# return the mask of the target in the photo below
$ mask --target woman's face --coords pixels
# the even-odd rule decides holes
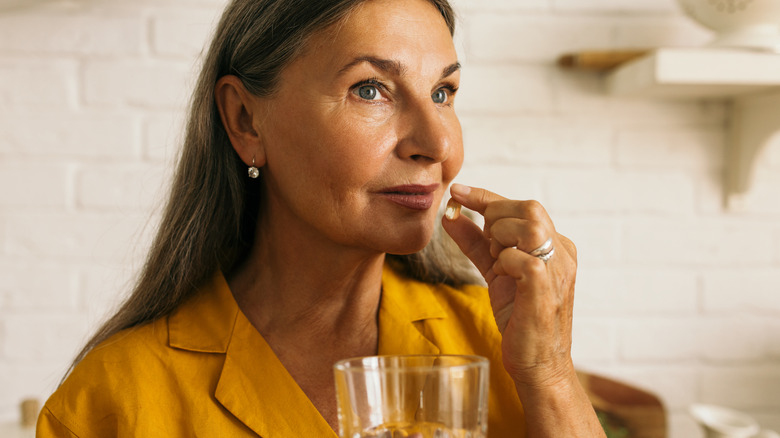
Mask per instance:
[[[458,172],[463,160],[461,129],[453,107],[460,71],[452,39],[443,18],[435,7],[425,0],[369,0],[360,5],[345,21],[313,36],[304,52],[282,72],[278,90],[272,97],[258,99],[253,125],[259,133],[265,161],[262,171],[267,188],[266,229],[278,236],[297,236],[310,242],[318,238],[343,246],[376,252],[409,253],[419,251],[431,238],[437,210],[446,188]]]

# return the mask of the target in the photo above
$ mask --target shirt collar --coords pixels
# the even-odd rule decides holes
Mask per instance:
[[[275,436],[336,436],[331,429],[280,362],[269,346],[240,310],[222,273],[218,272],[194,296],[179,307],[168,319],[169,345],[174,348],[205,353],[222,353],[226,355],[215,392],[216,399],[240,421],[261,436],[271,438]],[[379,354],[438,354],[441,350],[421,333],[421,321],[446,317],[445,313],[438,301],[431,285],[405,278],[385,265],[382,281],[383,289],[379,313]]]
[[[401,320],[408,322],[415,322],[430,319],[446,318],[446,314],[434,293],[435,286],[405,277],[398,273],[386,264],[383,271],[382,285],[383,289],[381,307],[386,311],[396,316]]]
[[[402,276],[385,265],[382,283],[383,288],[379,314],[379,342],[378,351],[379,355],[398,354],[440,354],[440,349],[425,336],[421,322],[428,319],[444,318],[446,315],[434,294],[430,285],[412,280]]]
[[[264,438],[287,437],[337,437],[334,432],[279,360],[271,348],[243,314],[239,313],[232,339],[228,348],[225,360],[215,392],[216,399],[237,418],[256,433]]]
[[[195,295],[186,301],[173,313],[168,318],[169,345],[174,348],[192,351],[211,353],[225,353],[231,340],[236,319],[240,311],[225,279],[221,272],[217,272]]]
[[[209,353],[226,353],[231,339],[237,318],[241,313],[224,276],[220,272],[216,272],[207,283],[191,298],[184,303],[173,313],[169,316],[168,326],[169,334],[169,345],[174,348]],[[433,286],[407,278],[385,265],[382,279],[383,291],[380,306],[380,339],[393,334],[398,325],[412,324],[423,320],[445,318],[446,314],[433,291]],[[390,324],[382,324],[383,320]]]

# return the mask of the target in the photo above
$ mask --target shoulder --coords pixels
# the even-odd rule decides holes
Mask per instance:
[[[162,318],[156,321],[139,326],[126,329],[115,334],[92,349],[75,367],[65,383],[72,380],[79,385],[95,385],[94,381],[98,378],[104,380],[101,384],[127,382],[129,378],[148,372],[164,362],[169,350],[168,343],[167,318]]]
[[[113,436],[117,428],[127,431],[159,426],[172,418],[186,418],[188,412],[211,403],[211,397],[218,381],[238,310],[222,275],[218,274],[196,294],[184,302],[171,314],[146,324],[118,332],[92,349],[73,369],[69,376],[47,401],[45,407],[47,413],[79,436]]]
[[[78,363],[60,386],[50,397],[44,406],[44,410],[50,423],[57,422],[80,436],[112,436],[118,421],[117,416],[127,412],[129,407],[141,405],[144,393],[159,385],[161,379],[157,377],[163,368],[162,364],[165,353],[167,336],[164,320],[125,330],[114,335],[94,348]]]
[[[158,422],[162,415],[173,418],[190,407],[208,403],[218,380],[238,312],[238,308],[221,273],[217,272],[209,281],[168,315],[149,323],[118,332],[92,349],[73,369],[67,378],[46,403],[47,411],[69,428],[88,431],[108,429],[96,436],[111,436],[112,427],[133,428],[149,422]]]
[[[71,375],[77,377],[81,374],[107,370],[120,366],[130,372],[140,360],[146,362],[146,356],[159,354],[167,345],[167,322],[165,317],[156,321],[123,330],[113,335],[93,348],[78,364],[74,369]]]
[[[170,346],[166,317],[153,323],[119,332],[90,351],[46,402],[45,410],[51,424],[54,420],[80,437],[94,437],[115,436],[134,431],[166,430],[177,427],[177,419],[188,418],[189,414],[212,404],[211,397],[218,382],[225,355],[184,349]]]

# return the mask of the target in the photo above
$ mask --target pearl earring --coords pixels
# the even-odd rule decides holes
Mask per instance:
[[[248,174],[249,178],[256,179],[259,175],[259,170],[255,165],[255,157],[253,156],[252,160],[252,164],[249,168],[248,170]]]

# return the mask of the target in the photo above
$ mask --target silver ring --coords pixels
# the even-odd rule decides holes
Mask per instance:
[[[548,252],[543,254],[538,255],[534,256],[538,258],[541,260],[545,263],[547,263],[549,259],[551,259],[555,252],[555,248],[551,248]]]
[[[555,249],[553,246],[553,242],[552,238],[548,238],[540,247],[530,252],[529,255],[536,257],[546,263],[554,255]]]
[[[542,255],[546,254],[551,251],[552,245],[552,238],[548,238],[541,246],[534,250],[528,253],[530,254],[530,255],[538,257]]]

